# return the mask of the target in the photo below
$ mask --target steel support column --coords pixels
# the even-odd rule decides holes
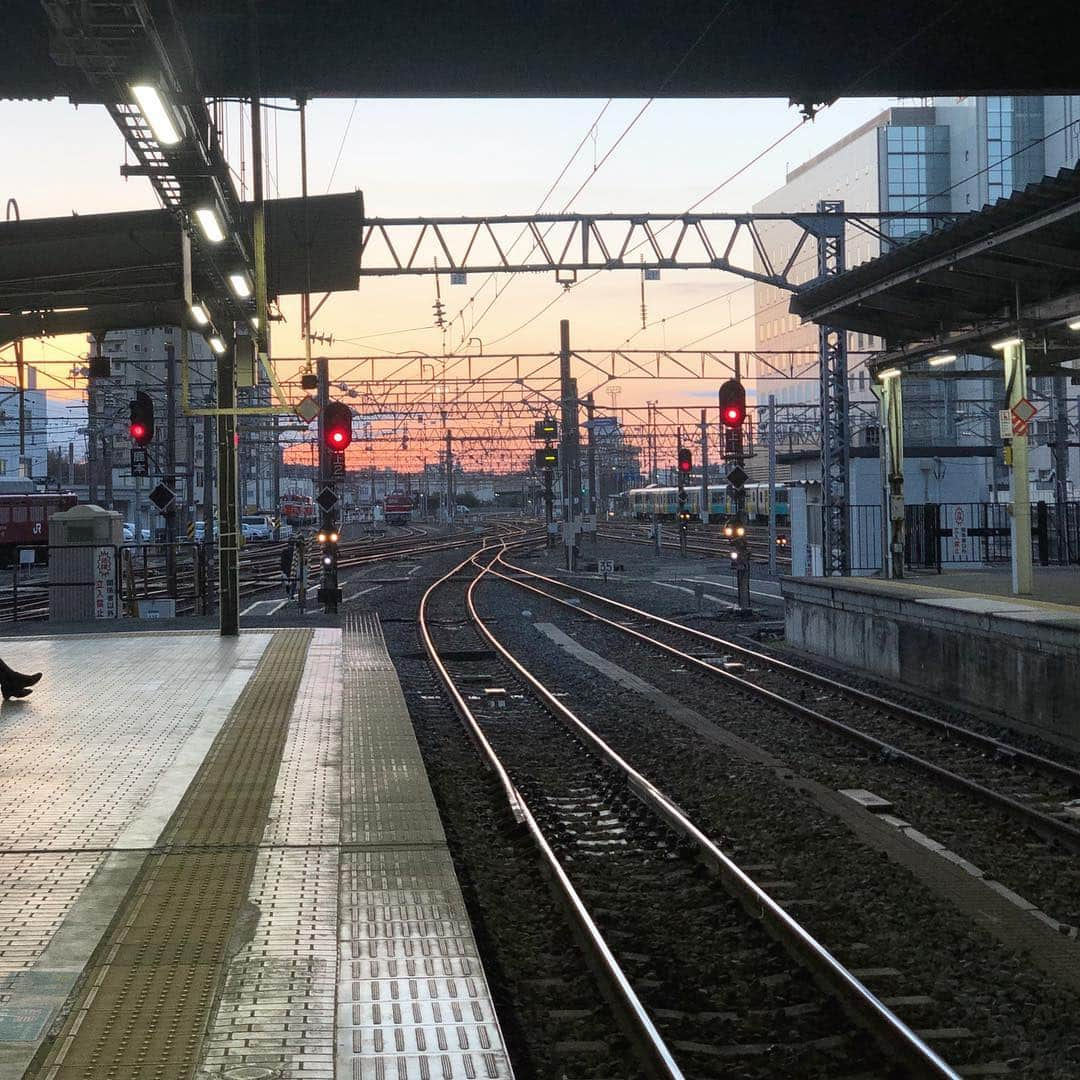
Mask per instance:
[[[1032,555],[1030,493],[1028,466],[1028,438],[1026,434],[1013,434],[1011,442],[1012,457],[1010,470],[1012,591],[1018,595],[1029,595],[1032,591]],[[1027,396],[1026,352],[1024,342],[1006,347],[1004,351],[1005,382],[1008,408],[1012,409]]]
[[[822,325],[819,329],[822,469],[823,547],[823,569],[826,576],[850,574],[849,505],[850,476],[849,453],[850,449],[846,330]],[[820,201],[817,206],[818,214],[835,215],[835,226],[826,220],[817,234],[818,280],[841,274],[845,268],[845,224],[843,201]]]
[[[904,436],[902,378],[898,376],[872,385],[879,402],[881,428],[879,443],[882,466],[882,561],[883,577],[899,579],[903,577],[905,540],[904,461]]]
[[[239,530],[237,475],[237,418],[234,410],[236,403],[236,380],[234,340],[229,340],[227,349],[217,357],[217,404],[221,412],[217,418],[218,463],[217,486],[219,514],[219,560],[220,632],[222,636],[237,636],[239,632]]]

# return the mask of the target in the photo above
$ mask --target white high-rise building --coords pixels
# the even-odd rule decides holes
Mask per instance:
[[[917,210],[971,212],[1064,167],[1074,167],[1080,154],[1080,97],[982,98],[939,99],[915,106],[901,105],[889,108],[814,157],[788,172],[785,185],[753,206],[756,212],[789,212],[815,209],[820,200],[841,200],[850,211]],[[997,399],[1001,394],[1000,380],[905,380],[905,440],[909,454],[925,457],[931,464],[920,481],[920,469],[913,472],[909,502],[992,499],[1000,482],[995,465]],[[780,354],[768,357],[771,365],[795,376],[789,380],[762,382],[757,388],[759,403],[772,393],[780,405],[806,404],[808,416],[819,401],[818,328],[789,313],[787,292],[760,283],[755,286],[755,347]],[[847,339],[853,458],[874,455],[876,407],[865,366],[867,356],[886,347],[881,338],[850,332]],[[850,226],[846,236],[846,266],[850,268],[881,254],[882,242],[866,232]],[[798,234],[791,226],[765,224],[760,230],[774,265],[789,256]],[[869,490],[880,483],[870,470],[853,467],[853,502],[873,502]],[[795,281],[809,281],[817,275],[816,249],[807,243],[795,266]],[[917,236],[926,224],[893,222],[881,230],[894,237]]]

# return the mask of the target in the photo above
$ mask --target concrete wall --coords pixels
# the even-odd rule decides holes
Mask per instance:
[[[782,581],[787,641],[794,647],[929,694],[945,704],[956,703],[995,715],[1009,726],[1034,733],[1059,744],[1080,750],[1080,616],[1010,600],[970,595],[899,583],[792,578]]]

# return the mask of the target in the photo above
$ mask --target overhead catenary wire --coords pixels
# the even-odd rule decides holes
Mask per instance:
[[[734,4],[737,0],[724,0],[710,19],[685,51],[669,73],[661,82],[654,93],[644,104],[630,121],[605,153],[599,162],[594,164],[593,170],[566,201],[560,213],[565,213],[574,201],[594,178],[599,170],[606,163],[657,98],[669,85],[691,56],[699,47],[721,18]],[[470,325],[469,332],[475,330],[479,323],[488,313],[505,290],[504,288]],[[526,321],[522,326],[526,326],[546,311],[553,305],[554,301],[547,305],[535,316]],[[545,238],[555,226],[553,222],[543,234]],[[510,335],[505,335],[495,340],[501,341]],[[592,279],[595,274],[585,279],[582,283]],[[580,150],[580,144],[574,155]],[[531,250],[535,249],[535,241]]]

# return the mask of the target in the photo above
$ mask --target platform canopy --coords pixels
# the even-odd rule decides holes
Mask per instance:
[[[175,25],[183,29],[202,91],[209,96],[249,96],[253,79],[249,59],[256,11],[261,89],[263,97],[789,97],[800,103],[826,102],[840,96],[1065,93],[1080,88],[1073,33],[1061,4],[1028,4],[1022,11],[1010,0],[989,0],[976,6],[932,0],[861,0],[855,5],[826,0],[659,0],[581,0],[575,3],[534,0],[477,0],[446,5],[417,0],[376,3],[371,0],[143,0],[139,5],[101,0],[5,0],[0,38],[0,97],[68,97],[78,101],[97,101],[57,30],[76,8],[81,19],[89,9],[113,21],[125,8],[145,7],[169,46]]]
[[[1080,323],[1080,169],[1066,169],[995,203],[845,272],[803,289],[791,299],[790,310],[806,320],[885,338],[889,349],[871,359],[871,370],[921,363],[936,353],[969,352],[986,354],[994,341],[1019,333],[1026,339],[1028,363],[1036,373],[1050,373],[1080,356]]]
[[[23,337],[186,323],[191,319],[184,302],[181,230],[173,214],[163,209],[0,223],[0,343]],[[300,198],[267,201],[267,271],[269,296],[357,289],[364,201],[359,192],[309,197],[307,209]],[[196,296],[210,295],[202,293],[197,264],[193,283]]]

